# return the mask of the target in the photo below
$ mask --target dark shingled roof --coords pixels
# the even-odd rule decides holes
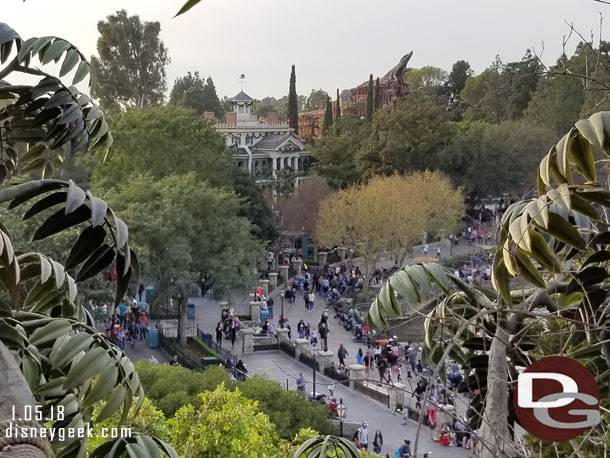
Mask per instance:
[[[240,91],[237,95],[232,98],[231,101],[240,102],[254,101],[253,100],[253,99],[242,91]]]
[[[258,142],[254,145],[253,150],[267,149],[274,149],[278,147],[278,146],[293,135],[290,133],[284,133],[282,134],[269,134],[265,136],[262,140]]]

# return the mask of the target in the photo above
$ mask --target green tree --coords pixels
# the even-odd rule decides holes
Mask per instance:
[[[267,243],[271,243],[277,238],[278,234],[274,221],[273,214],[266,201],[260,186],[258,186],[254,177],[247,171],[241,168],[233,167],[233,180],[235,192],[242,200],[238,215],[247,218],[253,225],[253,234],[261,241]]]
[[[323,135],[325,135],[331,130],[333,123],[333,119],[332,104],[330,98],[331,97],[327,97],[326,102],[326,109],[323,122],[323,130],[322,128]]]
[[[366,120],[371,123],[373,119],[374,107],[374,94],[373,75],[371,74],[369,78],[368,86],[367,90],[366,113]]]
[[[234,391],[227,391],[222,384],[213,391],[204,392],[200,394],[201,401],[199,409],[191,405],[183,406],[169,422],[173,429],[172,442],[180,456],[187,458],[218,456],[230,458],[242,458],[246,452],[249,457],[261,458],[275,455],[280,443],[274,424],[270,421],[268,416],[260,412],[256,402],[243,397],[238,389]]]
[[[442,99],[417,94],[411,94],[397,101],[394,105],[378,111],[373,120],[370,134],[356,154],[356,163],[358,171],[364,178],[380,174],[392,174],[396,172],[405,172],[430,169],[439,169],[441,165],[439,156],[451,139],[452,128],[449,122],[451,118]]]
[[[379,79],[377,76],[375,84],[375,89],[374,104],[375,110],[378,110],[381,106],[381,95],[380,88]]]
[[[150,364],[144,361],[138,361],[135,365],[142,384],[147,394],[147,399],[168,418],[172,418],[178,409],[189,404],[199,408],[201,400],[198,396],[199,393],[213,390],[222,383],[229,385],[230,378],[227,372],[221,367],[211,367],[202,372],[194,371],[186,368],[164,364]]]
[[[314,167],[315,172],[325,178],[330,185],[335,188],[342,188],[360,180],[360,174],[357,169],[355,154],[362,146],[364,142],[368,137],[370,130],[370,123],[362,123],[357,116],[349,115],[344,115],[335,122],[335,128],[330,130],[326,135],[316,141],[311,153],[316,160]]]
[[[326,102],[329,97],[328,93],[321,89],[316,90],[312,89],[310,96],[308,97],[304,107],[304,111],[309,111],[325,109],[326,105]]]
[[[535,169],[545,148],[556,137],[549,128],[522,121],[507,121],[496,124],[462,121],[462,122],[451,125],[450,142],[439,155],[437,167],[451,177],[454,183],[462,187],[469,198],[501,195],[506,192],[515,195],[522,195],[532,189],[532,183],[535,177]],[[512,173],[504,173],[510,167]]]
[[[169,442],[171,436],[170,431],[166,423],[166,418],[162,411],[155,407],[149,398],[145,398],[139,410],[136,410],[137,400],[133,403],[127,418],[123,423],[121,427],[130,428],[132,433],[139,433],[155,437],[164,441]],[[106,440],[104,434],[121,424],[121,416],[117,411],[113,415],[100,422],[94,424],[91,429],[92,437],[88,442],[87,449],[90,454],[97,448],[104,444]],[[98,415],[103,408],[104,403],[97,403],[94,409],[94,417]],[[106,427],[106,431],[102,430]]]
[[[203,100],[205,111],[213,111],[218,119],[220,119],[224,116],[224,112],[217,94],[215,86],[211,77],[208,77],[203,91]]]
[[[95,166],[92,179],[94,189],[124,188],[135,174],[146,174],[154,178],[161,178],[176,174],[195,173],[197,177],[213,186],[230,188],[233,165],[230,153],[227,149],[223,137],[214,128],[204,121],[191,110],[173,106],[153,107],[142,110],[131,110],[112,117],[113,131],[116,137],[112,155],[105,162],[99,161]]]
[[[339,89],[337,89],[336,103],[335,112],[335,118],[338,120],[341,116],[341,111],[340,96]]]
[[[437,96],[441,96],[446,94],[448,90],[447,84],[449,77],[448,73],[444,70],[440,68],[432,66],[426,66],[416,69],[412,69],[406,73],[405,78],[410,84],[410,91],[417,93],[422,93],[426,95]]]
[[[149,278],[156,281],[162,298],[167,294],[174,299],[181,314],[186,314],[186,302],[190,296],[199,292],[198,283],[201,274],[210,273],[214,282],[213,292],[218,297],[231,290],[246,289],[252,285],[258,261],[263,252],[263,246],[252,234],[252,225],[247,219],[239,216],[240,200],[233,192],[214,188],[199,179],[195,173],[177,174],[155,179],[151,175],[133,176],[120,188],[112,188],[105,193],[109,202],[115,205],[117,214],[122,215],[132,228],[131,232],[135,243],[142,249],[142,265],[146,267]],[[186,346],[186,315],[181,321],[180,335],[182,344]]]
[[[91,57],[91,64],[98,78],[93,94],[99,98],[103,107],[111,109],[130,107],[144,107],[162,104],[166,87],[166,73],[165,68],[170,61],[167,49],[159,38],[160,22],[141,22],[139,16],[129,16],[125,10],[119,10],[116,14],[107,16],[106,20],[98,22],[98,30],[100,34],[97,44],[98,57]]]
[[[463,60],[458,60],[453,64],[452,69],[445,84],[450,98],[450,102],[454,105],[461,103],[460,94],[463,89],[464,89],[466,81],[473,73],[469,63]]]
[[[287,115],[289,126],[293,129],[295,133],[298,133],[298,117],[299,109],[297,93],[296,88],[296,74],[295,67],[296,66],[292,65],[289,87],[289,91],[287,105]]]
[[[200,116],[206,109],[204,98],[205,81],[199,76],[199,71],[192,74],[188,71],[186,76],[177,78],[172,89],[170,96],[170,103],[182,107],[194,109]]]
[[[257,401],[258,408],[264,413],[269,416],[269,420],[276,425],[278,436],[287,440],[298,434],[300,430],[305,428],[314,430],[321,434],[331,433],[334,429],[329,421],[330,411],[327,406],[307,401],[301,393],[287,390],[278,383],[263,376],[256,376],[238,384],[238,389],[244,397]]]
[[[0,230],[1,247],[0,251],[2,302],[0,324],[0,363],[5,383],[0,385],[0,421],[25,415],[24,407],[41,406],[44,417],[54,417],[47,426],[62,427],[69,423],[81,427],[92,420],[94,403],[101,400],[106,403],[93,420],[102,421],[120,408],[124,418],[130,409],[134,395],[143,401],[143,391],[131,364],[121,350],[95,329],[90,315],[77,300],[79,283],[91,278],[114,263],[118,275],[114,304],[122,301],[133,273],[139,270],[136,256],[130,247],[127,227],[102,200],[76,186],[73,182],[49,179],[29,181],[23,177],[21,184],[0,189],[0,203],[9,203],[9,208],[29,204],[25,220],[39,213],[46,219],[35,232],[34,239],[41,240],[72,229],[77,237],[64,264],[43,254],[30,251],[17,255],[9,234],[4,227]],[[112,142],[103,113],[87,96],[65,85],[61,78],[77,67],[71,84],[76,84],[88,75],[89,66],[78,49],[64,40],[49,36],[24,40],[8,25],[0,22],[0,96],[7,101],[0,110],[3,135],[0,146],[12,164],[2,168],[2,179],[22,173],[42,176],[85,149],[97,145],[108,148]],[[69,438],[64,443],[55,438],[52,442],[53,452],[58,457],[83,456],[87,448],[86,438]],[[22,453],[29,455],[51,454],[48,442],[35,444],[20,444]],[[61,64],[58,78],[37,67],[34,58],[44,66],[53,60]],[[14,86],[3,79],[15,78],[20,73],[28,73],[31,83]],[[59,403],[66,407],[63,418],[49,414]],[[148,439],[154,448],[169,450],[162,442]],[[46,160],[46,154],[55,156],[55,160]],[[18,125],[30,127],[25,130],[15,129]],[[138,435],[133,441],[146,440]],[[13,48],[20,52],[11,55]]]
[[[441,292],[433,309],[428,309],[425,323],[427,352],[437,366],[432,377],[444,376],[444,365],[448,357],[464,365],[469,383],[477,387],[478,393],[472,401],[468,420],[470,428],[479,430],[478,436],[483,446],[481,458],[490,458],[502,454],[509,457],[520,456],[519,447],[513,439],[515,415],[509,407],[518,374],[536,358],[559,354],[578,360],[594,374],[600,388],[600,407],[604,412],[608,407],[608,385],[604,383],[610,366],[607,349],[607,341],[610,323],[603,311],[608,307],[607,287],[610,277],[604,266],[608,252],[608,232],[602,215],[610,205],[607,187],[598,185],[594,149],[610,157],[609,134],[610,112],[601,112],[576,123],[539,163],[537,180],[538,196],[512,204],[504,214],[498,229],[498,245],[492,267],[492,282],[495,292],[479,289],[463,282],[450,271],[428,263],[415,263],[401,269],[386,282],[369,310],[369,323],[376,328],[387,328],[387,318],[399,315],[398,301],[417,296],[414,278],[420,286],[434,283]],[[542,456],[565,456],[576,453],[585,456],[596,456],[607,446],[608,434],[605,424],[601,423],[590,431],[591,441],[579,439],[563,443],[560,449],[535,441]],[[564,155],[557,168],[549,166],[560,154]],[[560,349],[557,344],[558,335],[562,340]],[[551,337],[556,345],[548,345]],[[575,186],[567,183],[585,183]]]

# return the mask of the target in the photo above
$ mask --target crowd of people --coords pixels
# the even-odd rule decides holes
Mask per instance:
[[[149,319],[145,310],[139,307],[135,299],[130,307],[123,302],[116,307],[111,317],[104,319],[103,322],[106,334],[119,348],[124,349],[126,342],[129,342],[130,348],[134,350],[136,341],[145,340],[149,324]]]

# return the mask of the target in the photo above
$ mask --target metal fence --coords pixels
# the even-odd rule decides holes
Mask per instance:
[[[176,355],[181,366],[194,370],[204,371],[204,367],[201,362],[194,359],[189,355],[173,340],[163,335],[162,329],[159,329],[159,342],[160,346],[166,350],[170,355]]]

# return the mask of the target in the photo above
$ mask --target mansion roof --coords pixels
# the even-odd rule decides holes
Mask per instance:
[[[231,101],[238,102],[244,102],[253,101],[253,99],[245,93],[244,94],[243,90],[241,91],[231,99]]]

